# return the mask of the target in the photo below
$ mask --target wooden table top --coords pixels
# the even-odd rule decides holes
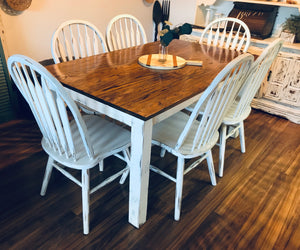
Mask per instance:
[[[169,54],[176,55],[188,60],[199,60],[203,61],[203,66],[186,66],[182,68],[174,70],[163,70],[151,69],[141,66],[138,62],[139,57],[146,54],[158,54],[159,41],[139,46],[107,53],[62,63],[47,66],[46,68],[66,87],[84,94],[98,101],[109,105],[144,120],[147,120],[184,101],[204,91],[220,71],[234,58],[238,56],[238,52],[226,50],[218,48],[180,40],[173,40],[169,46]]]

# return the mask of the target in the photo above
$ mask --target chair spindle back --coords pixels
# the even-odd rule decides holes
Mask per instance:
[[[107,48],[104,37],[94,24],[81,20],[70,20],[61,24],[54,33],[52,37],[51,48],[52,55],[54,59],[55,63],[63,62],[95,55],[102,53],[107,52]]]
[[[8,67],[13,80],[29,105],[45,140],[53,150],[63,156],[67,159],[72,158],[76,162],[77,145],[74,144],[74,138],[78,136],[82,138],[82,143],[81,148],[84,147],[85,151],[89,158],[93,159],[94,154],[87,131],[86,126],[76,105],[55,77],[52,76],[42,65],[27,57],[20,55],[13,55],[8,60]],[[71,127],[76,127],[78,134],[73,134]]]
[[[177,142],[176,148],[178,149],[185,146],[185,141],[193,141],[190,151],[191,153],[196,150],[205,145],[209,142],[211,137],[214,135],[220,126],[227,111],[233,102],[240,88],[244,81],[253,61],[253,56],[249,54],[243,54],[232,61],[221,71],[202,95],[194,108],[186,125]],[[201,117],[197,131],[192,131],[191,128],[193,123],[198,121],[199,117]]]
[[[244,22],[236,18],[227,17],[221,18],[215,20],[208,24],[208,25],[204,30],[202,34],[199,42],[204,44],[205,40],[207,45],[211,45],[221,47],[228,49],[240,51],[247,52],[251,41],[251,36],[250,31],[248,27]]]
[[[107,43],[110,51],[122,49],[135,46],[142,44],[147,43],[146,34],[144,29],[142,25],[138,19],[131,15],[123,14],[124,15],[119,15],[113,18],[108,24],[106,33]]]

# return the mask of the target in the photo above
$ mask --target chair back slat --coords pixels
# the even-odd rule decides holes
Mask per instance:
[[[222,30],[220,39],[216,36],[217,41],[218,39],[220,40],[219,43],[220,44],[219,47],[222,47],[224,44],[226,39],[227,33],[225,28],[224,30],[224,26],[227,26],[227,22],[226,20],[224,25],[222,25],[222,22],[218,22],[217,24],[219,29],[223,28],[223,32]]]
[[[127,35],[130,36],[130,40],[133,41],[137,41],[133,44],[139,44],[141,43],[137,40],[140,39],[140,34],[139,29],[137,25],[134,25],[133,21],[131,21],[130,24],[130,30],[134,31],[133,32],[129,32],[131,33]],[[130,45],[133,46],[135,45]]]
[[[225,38],[226,43],[225,44],[225,48],[228,49],[230,48],[232,40],[233,32],[233,26],[235,25],[232,25],[232,26],[229,33],[227,33],[227,36]],[[220,44],[220,47],[224,46],[222,45],[224,44]],[[225,27],[224,30],[226,31]]]
[[[266,48],[265,48],[260,56],[256,60],[250,70],[247,78],[245,83],[241,89],[238,95],[236,102],[238,103],[234,112],[233,117],[237,117],[244,113],[247,108],[249,108],[254,97],[261,85],[268,72],[269,69],[274,61],[280,50],[284,42],[279,38],[274,41]]]
[[[49,126],[48,126],[52,136],[52,138],[47,140],[51,141],[54,140],[56,144],[55,145],[60,155],[61,155],[65,152],[66,159],[67,158],[71,157],[69,156],[75,154],[74,146],[71,146],[72,142],[67,143],[66,138],[65,129],[63,125],[62,127],[62,123],[63,119],[61,119],[61,114],[59,114],[57,106],[57,99],[55,103],[55,100],[53,94],[49,89],[45,88],[44,87],[44,91],[46,95],[46,101],[43,105],[47,108],[46,104],[47,105],[48,105],[49,112],[50,113],[45,115],[46,120],[47,119]]]
[[[41,86],[37,83],[35,83],[35,89],[32,90],[32,93],[36,93],[33,95],[34,99],[34,103],[36,103],[37,111],[37,112],[41,118],[45,121],[44,124],[45,128],[49,131],[48,134],[49,135],[48,140],[51,136],[51,141],[53,141],[56,146],[59,147],[59,137],[56,132],[54,123],[53,122],[54,118],[51,117],[51,106],[49,107],[48,101],[46,96],[45,95],[44,90],[45,92],[45,87],[43,92]]]
[[[18,86],[26,101],[28,102],[31,109],[35,118],[36,118],[37,122],[43,133],[48,134],[48,130],[44,128],[43,123],[44,125],[45,121],[42,116],[41,118],[38,111],[37,113],[37,110],[41,110],[39,102],[36,103],[34,100],[37,100],[35,92],[34,85],[31,80],[27,73],[26,68],[25,69],[23,65],[18,66],[20,67],[16,67],[11,70],[13,70],[13,74],[17,77],[17,81],[22,83],[20,86],[16,85]],[[25,74],[22,72],[26,72]],[[27,86],[26,84],[27,81]]]
[[[94,154],[86,126],[76,105],[74,102],[65,91],[62,85],[42,66],[33,60],[27,57],[19,55],[13,55],[8,60],[8,67],[13,80],[29,105],[32,111],[45,140],[51,149],[67,159],[71,158],[75,161],[77,160],[76,153],[83,149],[77,149],[77,147],[84,148],[87,156],[93,160]],[[75,136],[81,138],[81,145],[75,145],[74,141]],[[78,135],[74,135],[74,131],[78,131]]]
[[[86,21],[80,20],[70,20],[61,24],[54,33],[52,37],[51,48],[52,55],[55,62],[56,63],[68,61],[102,53],[107,52],[107,48],[104,37],[98,29],[92,24]]]
[[[114,29],[116,33],[115,35],[111,35],[111,40],[114,47],[121,47],[120,41],[119,38],[120,37],[118,33],[118,29],[116,29],[116,23],[113,24],[114,28]],[[109,48],[110,48],[110,47],[108,44]]]
[[[213,45],[215,46],[219,46],[219,41],[220,43],[219,39],[220,33],[220,23],[217,23],[217,30],[215,32],[214,40]],[[213,29],[211,28],[210,36],[213,38]]]
[[[92,41],[93,47],[93,48],[91,52],[91,55],[95,55],[101,53],[101,45],[98,38],[96,33],[94,31],[93,33]]]
[[[82,49],[83,43],[78,24],[74,27],[75,29],[74,28],[73,30],[71,25],[68,26],[71,38],[70,40],[70,44],[72,49],[72,54],[69,55],[69,58],[74,57],[74,59],[78,59],[82,57],[80,56],[84,57]],[[75,27],[77,27],[78,32],[76,32],[76,29]]]
[[[119,35],[119,40],[121,41],[120,43],[120,47],[121,49],[126,47],[125,35],[122,23],[122,21],[121,21],[117,24],[120,24],[118,25],[119,29],[119,32],[117,32],[117,35]]]
[[[136,46],[147,42],[146,35],[145,31],[141,23],[135,17],[131,15],[123,14],[124,15],[119,15],[113,18],[109,23],[107,27],[106,33],[107,43],[110,51]]]
[[[65,104],[63,100],[60,96],[57,96],[57,100],[56,101],[59,114],[58,118],[61,117],[61,119],[57,119],[57,127],[59,132],[61,143],[65,151],[66,152],[70,151],[72,156],[75,161],[76,159],[76,151],[74,143],[70,126],[70,124],[68,121],[68,115],[65,108]],[[68,155],[65,156],[68,158]]]
[[[232,61],[218,74],[210,85],[204,92],[195,106],[186,125],[181,134],[177,142],[176,149],[178,150],[182,147],[186,148],[185,141],[189,138],[193,138],[193,143],[189,150],[192,155],[193,151],[199,149],[207,144],[215,134],[220,126],[227,111],[233,102],[239,90],[245,79],[253,61],[253,56],[249,54],[243,54]],[[195,131],[191,129],[195,123],[198,129]]]
[[[213,21],[207,25],[202,34],[200,38],[200,43],[206,42],[207,45],[211,45],[221,47],[228,49],[240,51],[247,52],[250,45],[251,40],[251,36],[250,31],[248,27],[244,22],[236,18],[226,17],[224,18],[220,18]]]
[[[239,51],[243,50],[242,49],[243,44],[246,42],[246,34],[244,33],[240,39],[240,42],[239,42],[236,50]]]
[[[241,26],[239,26],[237,32],[234,34],[232,35],[234,36],[232,41],[231,46],[233,49],[238,48],[239,34],[240,34]],[[241,38],[241,41],[243,41],[243,35]]]
[[[125,17],[124,22],[125,29],[124,36],[124,40],[126,40],[126,47],[130,47],[134,46],[135,43],[133,38],[132,40],[131,37],[129,29],[133,32],[134,30],[132,26],[132,20],[127,20]],[[129,27],[131,28],[128,28]]]
[[[62,62],[63,62],[67,61],[68,57],[66,53],[65,52],[66,45],[64,41],[62,42],[58,40],[60,40],[58,37],[57,41],[58,45],[57,46],[57,52],[60,56]],[[57,63],[60,61],[53,60],[56,61]]]
[[[67,60],[79,59],[80,58],[80,54],[78,46],[78,40],[75,36],[75,35],[71,26],[67,26],[64,30],[64,40],[67,45],[67,56],[68,56]]]

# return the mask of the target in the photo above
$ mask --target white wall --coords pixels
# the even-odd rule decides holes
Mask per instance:
[[[102,33],[105,34],[106,24],[116,15],[126,13],[136,16],[141,22],[146,30],[148,41],[153,41],[153,25],[152,16],[153,4],[149,4],[144,0],[32,0],[31,6],[23,12],[17,15],[9,15],[5,9],[4,0],[0,0],[0,15],[4,28],[7,49],[6,51],[7,57],[17,53],[26,55],[38,61],[51,58],[50,46],[52,34],[55,30],[63,21],[71,19],[82,19],[87,20],[95,24]],[[181,24],[185,22],[194,23],[196,0],[171,0],[170,20],[174,25]]]
[[[8,15],[3,6],[3,0],[0,3],[1,8],[0,13],[4,29],[7,48],[6,52],[9,56],[17,53],[26,55],[38,61],[51,58],[50,44],[52,35],[55,30],[63,21],[71,19],[82,19],[87,20],[96,25],[103,34],[110,19],[119,14],[126,13],[136,16],[141,22],[146,30],[148,40],[153,40],[152,5],[142,0],[33,0],[30,7],[19,15]]]
[[[171,0],[170,20],[170,21],[173,25],[177,25],[182,24],[186,22],[189,23],[194,24],[195,18],[197,0]]]

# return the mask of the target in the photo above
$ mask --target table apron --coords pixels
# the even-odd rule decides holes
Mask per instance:
[[[75,102],[79,103],[85,107],[92,109],[107,116],[111,118],[119,121],[131,127],[132,126],[132,122],[134,118],[140,120],[140,119],[133,116],[127,113],[105,104],[78,92],[70,89],[69,88],[65,88],[68,92]],[[153,125],[160,122],[183,109],[194,103],[198,101],[202,93],[200,93],[189,99],[163,112],[159,114],[151,119]]]
[[[70,89],[69,88],[65,88],[75,102],[76,102],[83,106],[96,111],[107,116],[111,118],[119,121],[131,127],[132,126],[132,122],[133,116],[130,115],[125,112],[121,111],[106,104],[100,102],[96,100],[78,92]]]
[[[153,118],[153,124],[155,124],[160,122],[166,119],[174,114],[175,114],[180,111],[192,104],[198,101],[202,93],[200,93],[189,99],[167,110],[161,113]]]

